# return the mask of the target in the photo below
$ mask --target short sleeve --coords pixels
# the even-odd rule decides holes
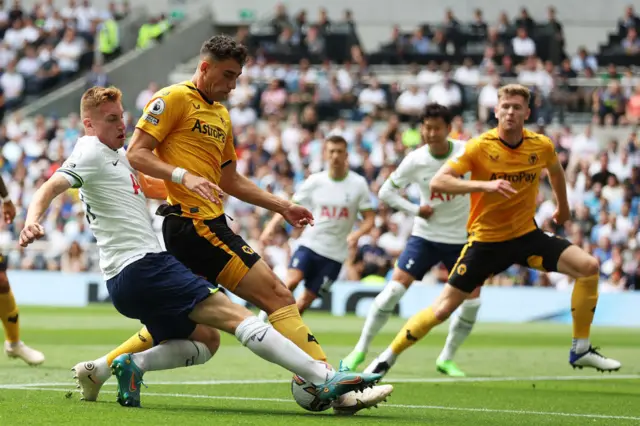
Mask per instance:
[[[464,175],[469,172],[473,170],[475,163],[476,165],[479,146],[479,142],[472,140],[467,143],[464,150],[446,163],[450,167],[459,175]]]
[[[186,98],[181,92],[164,89],[155,95],[144,108],[143,113],[136,126],[138,128],[149,134],[161,143],[173,129],[183,120],[185,109]]]
[[[101,164],[96,153],[91,151],[88,146],[78,143],[69,157],[58,170],[57,168],[56,173],[61,173],[69,182],[75,188],[79,188],[90,182],[93,177],[99,174]]]
[[[360,211],[364,211],[373,210],[373,205],[368,185],[366,180],[362,179],[361,184],[361,194],[358,209]]]
[[[312,197],[311,195],[315,186],[315,180],[312,175],[304,181],[297,189],[293,195],[292,200],[294,203],[303,205],[311,208],[312,201]]]
[[[396,188],[400,189],[404,188],[410,184],[413,180],[413,175],[415,170],[413,156],[409,155],[410,156],[405,157],[395,171],[391,173],[388,179],[391,184]]]

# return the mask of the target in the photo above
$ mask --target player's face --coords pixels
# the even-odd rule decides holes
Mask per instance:
[[[327,142],[325,148],[325,152],[326,158],[329,162],[331,168],[336,169],[341,169],[346,167],[347,161],[347,152],[345,144],[337,143]]]
[[[238,62],[233,59],[227,59],[222,61],[206,60],[201,63],[202,82],[205,88],[199,88],[207,94],[210,100],[220,102],[227,99],[231,91],[235,89],[237,80],[242,72],[242,67]]]
[[[500,98],[495,110],[495,116],[498,120],[500,127],[506,130],[514,130],[523,129],[525,120],[529,117],[530,110],[526,101],[525,98],[519,95],[506,95]]]
[[[423,121],[421,132],[423,141],[429,145],[445,143],[451,131],[451,125],[449,125],[440,117],[435,118],[428,118]]]
[[[91,114],[89,120],[85,120],[85,124],[88,128],[92,129],[92,133],[99,138],[99,140],[113,149],[119,149],[124,145],[125,139],[125,124],[123,116],[124,110],[120,102],[109,102],[102,105],[95,111]]]

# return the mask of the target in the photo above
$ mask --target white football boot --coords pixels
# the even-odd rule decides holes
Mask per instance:
[[[361,392],[349,392],[343,395],[333,402],[332,406],[336,415],[354,415],[359,411],[365,409],[369,409],[373,407],[377,408],[378,404],[386,401],[388,396],[393,392],[393,385],[378,385],[370,388],[366,388]]]
[[[15,343],[11,343],[5,340],[4,348],[5,354],[10,358],[20,358],[26,363],[33,366],[40,365],[45,361],[45,357],[43,353],[34,349],[33,349],[26,345],[21,341]]]
[[[575,369],[581,369],[585,367],[597,369],[597,371],[604,372],[618,371],[621,367],[621,363],[618,361],[601,355],[598,351],[599,348],[595,348],[590,346],[588,350],[585,352],[578,354],[572,350],[570,353],[569,363]]]
[[[72,368],[73,376],[80,391],[82,395],[82,400],[87,401],[96,401],[102,386],[106,380],[102,380],[97,373],[95,363],[91,361],[87,362],[81,362],[77,364]]]

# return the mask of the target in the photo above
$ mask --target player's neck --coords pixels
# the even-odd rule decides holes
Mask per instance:
[[[498,135],[501,141],[505,144],[509,146],[514,147],[518,146],[522,141],[523,137],[523,133],[522,129],[508,131],[499,127],[498,128]]]
[[[328,173],[330,178],[335,181],[341,181],[345,179],[347,175],[349,170],[347,169],[329,169],[329,173]]]
[[[448,139],[442,143],[433,144],[429,146],[429,151],[432,156],[437,159],[444,158],[448,156],[451,151],[452,147],[452,143]]]

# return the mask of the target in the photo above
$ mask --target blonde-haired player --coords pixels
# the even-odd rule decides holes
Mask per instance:
[[[471,194],[471,209],[468,224],[469,237],[442,293],[432,305],[410,318],[388,348],[367,367],[366,372],[387,373],[399,355],[423,337],[434,327],[446,320],[456,308],[460,306],[476,288],[490,276],[501,272],[515,264],[549,272],[554,271],[566,274],[575,279],[571,302],[573,321],[573,342],[568,361],[575,368],[591,367],[601,371],[614,371],[620,368],[620,362],[603,356],[590,345],[589,335],[598,297],[599,265],[597,259],[566,240],[546,233],[537,228],[534,217],[541,173],[544,169],[548,171],[557,206],[554,219],[559,225],[570,219],[564,172],[556,156],[554,144],[546,136],[526,130],[523,125],[530,113],[529,105],[530,94],[528,89],[520,85],[507,85],[499,89],[499,101],[495,111],[499,126],[469,141],[463,153],[444,164],[431,181],[431,190],[451,194]],[[459,179],[471,171],[471,180]]]

